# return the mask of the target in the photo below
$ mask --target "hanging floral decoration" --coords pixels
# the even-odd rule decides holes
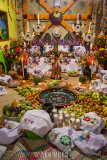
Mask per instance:
[[[49,21],[43,29],[41,33],[43,33],[53,25],[56,26],[61,25],[66,29],[69,31],[74,33],[75,34],[76,34],[72,28],[64,21],[67,20],[77,20],[77,15],[66,15],[65,12],[78,0],[72,0],[63,8],[61,12],[59,12],[59,7],[55,7],[55,9],[54,10],[50,8],[50,6],[43,1],[45,0],[37,0],[37,4],[38,3],[44,7],[49,14],[39,14],[40,18],[40,20],[44,19],[49,20]],[[26,20],[33,19],[37,20],[37,15],[35,14],[27,14],[27,1],[25,0],[23,3],[23,13],[24,23]],[[79,17],[81,20],[86,20],[88,17],[87,25],[90,22],[91,16],[92,5],[90,5],[91,0],[89,0],[88,4],[89,2],[88,8],[87,15],[84,15],[84,14]],[[27,29],[26,23],[25,24],[25,33]]]
[[[20,13],[15,7],[13,1],[14,0],[11,0],[11,4],[13,9],[17,15]]]

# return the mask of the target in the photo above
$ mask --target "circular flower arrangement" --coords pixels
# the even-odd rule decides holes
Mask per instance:
[[[62,136],[60,139],[60,140],[62,144],[67,146],[70,145],[71,141],[70,137],[69,137],[65,135],[66,136]]]
[[[86,116],[85,121],[90,121],[90,119],[91,118],[87,117]]]

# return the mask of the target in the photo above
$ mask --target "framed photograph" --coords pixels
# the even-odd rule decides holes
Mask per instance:
[[[60,0],[54,0],[54,7],[60,7]]]
[[[7,12],[0,10],[0,42],[3,41],[9,40],[9,34],[8,23],[8,19]]]

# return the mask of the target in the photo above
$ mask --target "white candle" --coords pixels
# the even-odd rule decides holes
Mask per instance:
[[[91,42],[90,49],[91,51],[92,49],[93,44]]]
[[[78,126],[80,126],[80,119],[76,119],[75,125],[76,124]]]
[[[29,31],[29,21],[27,21],[27,28]]]
[[[70,118],[70,121],[71,127],[74,127],[75,122],[75,118]]]
[[[58,113],[60,115],[64,114],[63,113],[63,110],[59,110]]]
[[[61,116],[58,117],[58,121],[61,125],[63,122],[63,117]]]
[[[24,51],[26,51],[26,42],[24,42]]]
[[[24,78],[24,69],[23,60],[23,56],[21,60],[22,60],[22,66],[23,76]]]
[[[39,22],[39,13],[38,15],[38,24]]]
[[[89,28],[89,32],[91,29],[91,23],[90,21]]]
[[[79,20],[79,13],[77,16],[77,20]]]
[[[57,109],[54,108],[52,111],[53,114],[56,114],[57,113]]]
[[[71,118],[75,118],[75,114],[73,113],[71,113]]]
[[[69,115],[67,114],[65,114],[65,122],[68,122],[69,118]]]
[[[58,114],[55,114],[53,115],[54,119],[54,123],[57,124],[58,120]]]

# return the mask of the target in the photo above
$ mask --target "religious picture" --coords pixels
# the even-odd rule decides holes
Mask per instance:
[[[60,0],[54,0],[54,7],[60,7]]]

